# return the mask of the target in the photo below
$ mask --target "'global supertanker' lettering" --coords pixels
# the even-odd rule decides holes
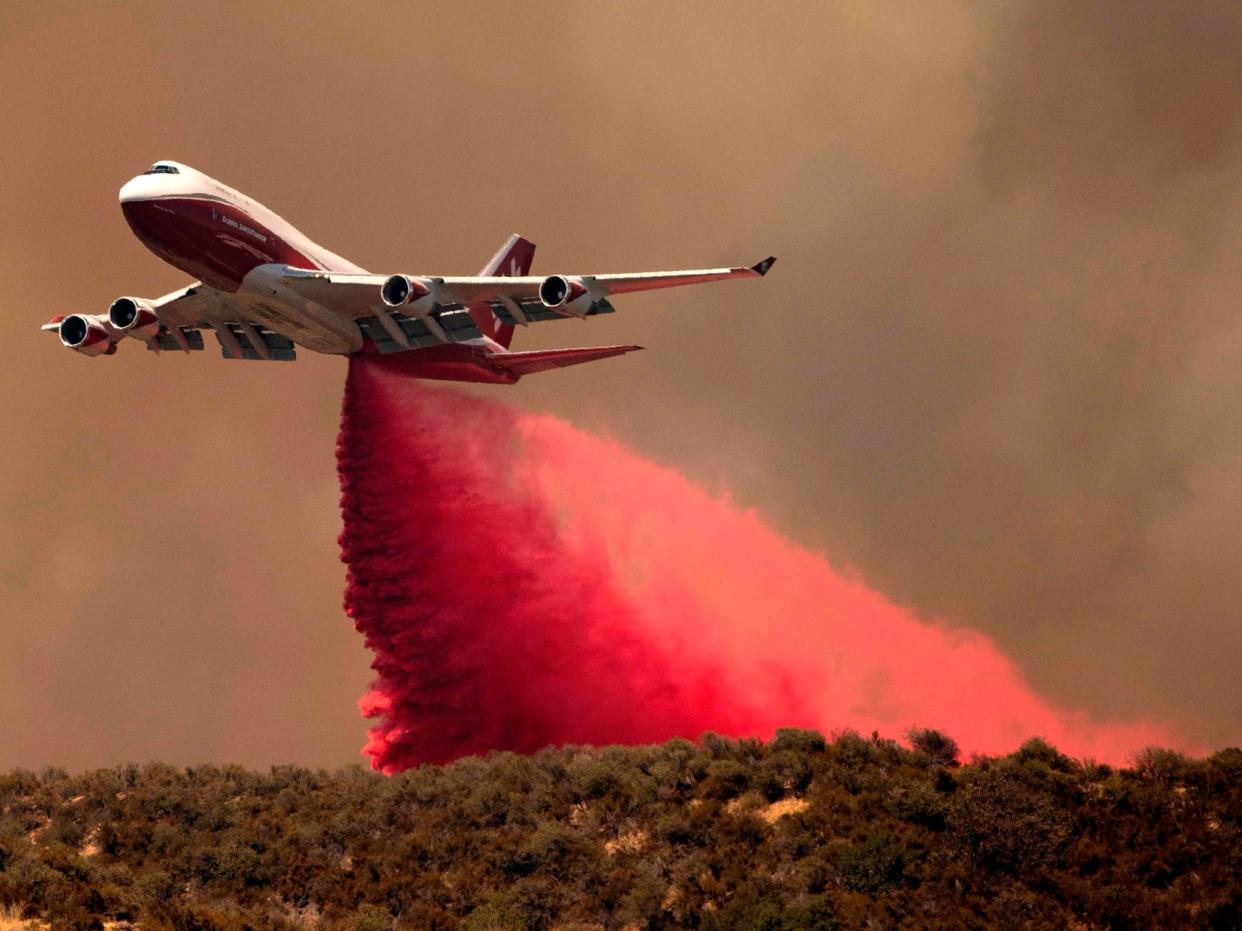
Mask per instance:
[[[225,214],[221,214],[220,219],[222,223],[251,236],[261,242],[265,243],[269,240],[267,236],[247,225]]]

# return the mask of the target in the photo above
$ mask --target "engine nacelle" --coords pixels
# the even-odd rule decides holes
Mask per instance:
[[[381,299],[386,306],[395,309],[401,309],[404,313],[417,316],[424,316],[431,313],[435,303],[432,291],[432,283],[426,280],[402,275],[393,275],[388,278],[381,287]]]
[[[113,330],[119,333],[147,340],[155,337],[160,329],[160,323],[154,309],[154,305],[142,298],[121,297],[112,303],[108,312],[108,321]]]
[[[90,356],[115,353],[116,344],[102,317],[91,315],[74,314],[65,317],[59,324],[58,334],[63,346]]]
[[[544,306],[568,316],[584,317],[590,309],[593,303],[589,290],[580,278],[557,275],[549,275],[541,282],[538,291],[539,297]]]

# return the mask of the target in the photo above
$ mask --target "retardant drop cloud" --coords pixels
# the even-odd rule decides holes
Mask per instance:
[[[759,517],[705,492],[674,471],[654,465],[558,420],[452,390],[429,387],[402,374],[400,358],[360,356],[351,359],[338,452],[342,491],[342,556],[348,567],[346,609],[375,655],[376,680],[359,705],[376,722],[364,752],[386,773],[499,748],[528,752],[550,744],[648,742],[705,732],[767,737],[779,726],[848,729],[898,736],[913,725],[942,728],[969,752],[1006,753],[1031,736],[1042,736],[1070,754],[1119,763],[1145,744],[1179,744],[1168,728],[1148,721],[1103,723],[1047,703],[1026,686],[1012,663],[982,635],[921,620],[772,532]]]

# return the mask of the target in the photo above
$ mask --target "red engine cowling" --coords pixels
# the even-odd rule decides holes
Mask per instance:
[[[59,324],[58,334],[63,345],[78,352],[91,356],[115,353],[116,344],[102,317],[91,315],[74,314],[65,317]]]
[[[108,320],[112,329],[119,333],[147,340],[155,337],[160,329],[160,323],[151,303],[140,298],[122,297],[112,303],[108,312]]]
[[[592,306],[592,299],[588,289],[580,278],[558,275],[550,275],[541,282],[538,293],[541,302],[547,307],[565,315],[580,317],[585,316]]]

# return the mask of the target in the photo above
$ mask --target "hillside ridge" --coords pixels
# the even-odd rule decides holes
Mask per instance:
[[[959,763],[955,742],[937,731],[912,730],[909,747],[881,737],[785,729],[768,743],[710,735],[651,746],[547,749],[531,756],[497,753],[384,777],[357,766],[332,772],[279,765],[262,774],[236,766],[127,765],[72,775],[58,769],[0,774],[0,926],[88,928],[595,929],[803,929],[845,927],[1242,927],[1242,750],[1230,747],[1200,761],[1152,747],[1123,769],[1068,758],[1038,738],[1008,756]]]

